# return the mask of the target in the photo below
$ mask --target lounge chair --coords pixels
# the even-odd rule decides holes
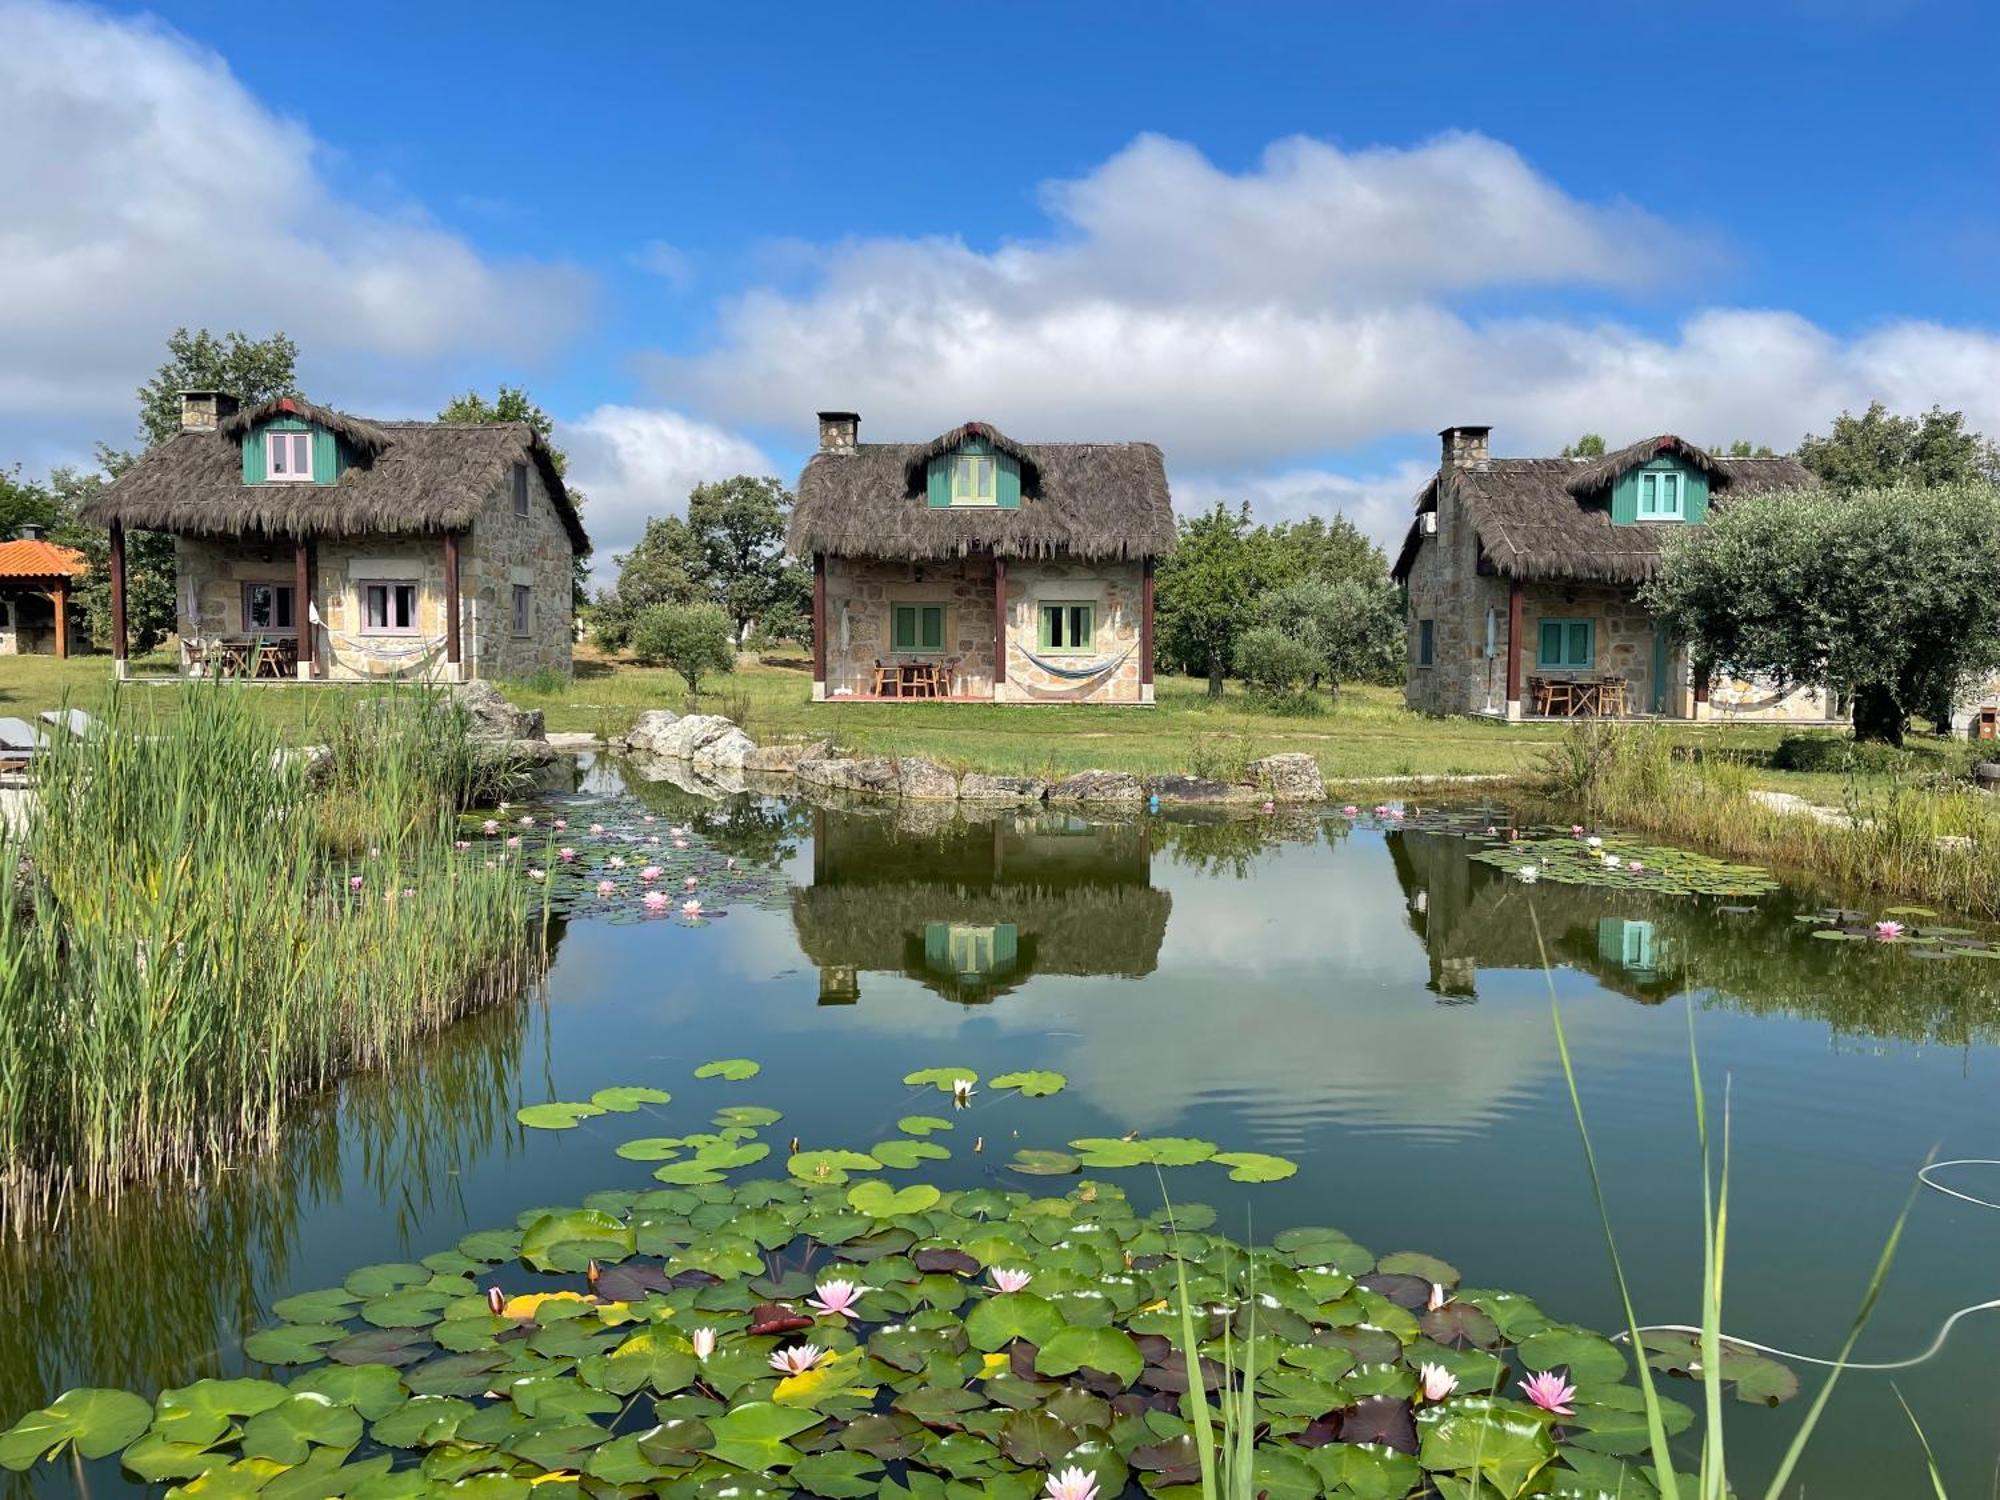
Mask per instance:
[[[87,712],[77,709],[43,711],[39,716],[41,720],[59,729],[65,729],[78,738],[87,738],[98,727],[96,722]]]
[[[20,771],[28,768],[35,756],[46,749],[46,739],[32,725],[21,718],[0,718],[0,771]]]

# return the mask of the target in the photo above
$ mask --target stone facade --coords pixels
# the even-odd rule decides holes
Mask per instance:
[[[320,618],[314,639],[314,676],[339,682],[393,677],[447,680],[444,540],[438,534],[378,535],[318,539],[314,544],[310,599]],[[534,465],[530,464],[528,517],[516,516],[505,483],[481,511],[460,546],[462,678],[510,679],[549,669],[570,674],[572,637],[571,541]],[[246,583],[295,584],[295,554],[290,540],[214,537],[176,537],[178,632],[182,639],[251,634],[243,593]],[[364,626],[362,586],[368,582],[416,583],[416,633],[370,633]],[[512,587],[518,583],[530,587],[529,631],[524,637],[513,634]],[[302,624],[311,619],[303,603],[297,610]]]
[[[50,596],[24,589],[0,589],[0,656],[54,654],[56,646],[54,605]],[[75,651],[83,644],[84,636],[80,623],[73,613],[70,623],[70,650]]]
[[[988,556],[922,563],[831,556],[826,563],[826,698],[866,697],[873,691],[875,665],[899,659],[946,661],[954,697],[1009,702],[1141,703],[1150,700],[1150,688],[1141,689],[1140,643],[1143,569],[1139,562],[1010,561],[1007,566],[1007,681],[995,684],[994,565]],[[1081,680],[1063,677],[1035,663],[1041,605],[1045,603],[1088,604],[1093,608],[1094,647],[1076,659],[1082,665],[1107,664],[1102,674]],[[944,609],[943,650],[897,653],[893,639],[893,612],[901,604],[938,605]],[[1067,666],[1067,659],[1044,655]]]

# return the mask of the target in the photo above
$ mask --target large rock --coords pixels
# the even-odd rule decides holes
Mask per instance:
[[[648,713],[627,736],[626,745],[635,752],[695,762],[705,760],[714,764],[740,763],[741,755],[754,746],[729,718],[718,715],[689,715],[676,717],[664,724]]]
[[[1164,775],[1147,778],[1144,784],[1147,793],[1165,802],[1223,804],[1263,801],[1265,795],[1259,788],[1245,784],[1234,784],[1187,775]]]
[[[904,757],[896,760],[896,784],[898,795],[906,799],[926,801],[955,801],[959,794],[957,776],[945,767],[921,757]]]
[[[1325,800],[1325,785],[1316,760],[1310,753],[1295,752],[1271,755],[1251,762],[1248,767],[1249,779],[1274,802],[1316,802]]]
[[[850,791],[894,795],[897,790],[898,779],[895,764],[886,758],[853,759],[836,758],[801,761],[795,768],[794,773],[798,781],[807,785]]]
[[[1102,770],[1086,770],[1074,774],[1048,787],[1047,796],[1050,801],[1083,802],[1132,805],[1144,802],[1146,791],[1139,778],[1134,774]]]
[[[1048,790],[1047,784],[1039,778],[969,773],[959,779],[958,796],[961,801],[1000,805],[1015,805],[1041,802]]]
[[[544,715],[540,710],[522,710],[510,703],[489,683],[481,680],[452,685],[448,691],[469,717],[469,733],[478,738],[504,741],[545,739]]]
[[[802,761],[827,759],[832,749],[831,739],[822,738],[817,740],[784,742],[756,747],[745,755],[742,765],[744,770],[772,773],[788,773],[794,771]]]
[[[703,742],[690,759],[696,767],[740,771],[743,767],[747,756],[757,748],[745,732],[731,723],[725,731]]]
[[[659,747],[662,738],[682,716],[668,710],[657,709],[643,712],[619,743],[621,748],[633,754],[665,754]]]

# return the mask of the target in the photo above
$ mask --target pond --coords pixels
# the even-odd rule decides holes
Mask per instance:
[[[116,1213],[81,1204],[59,1228],[0,1251],[12,1316],[0,1321],[0,1425],[73,1384],[157,1387],[245,1369],[241,1343],[283,1296],[336,1283],[354,1266],[413,1259],[540,1204],[573,1203],[595,1188],[649,1186],[649,1165],[614,1155],[621,1141],[675,1129],[642,1108],[555,1131],[523,1128],[516,1109],[624,1084],[684,1091],[707,1059],[754,1058],[762,1073],[730,1098],[783,1110],[775,1144],[863,1147],[949,1100],[899,1080],[925,1068],[1056,1071],[1068,1084],[1044,1099],[982,1087],[926,1181],[1065,1191],[1006,1170],[1016,1150],[1132,1133],[1196,1137],[1297,1163],[1284,1181],[1239,1184],[1211,1164],[1170,1170],[1169,1190],[1219,1210],[1218,1231],[1263,1240],[1292,1225],[1335,1225],[1374,1250],[1421,1249],[1456,1263],[1471,1284],[1519,1290],[1558,1316],[1609,1331],[1622,1325],[1550,1025],[1550,983],[1562,1005],[1625,1262],[1643,1320],[1685,1323],[1698,1314],[1700,1196],[1688,1067],[1688,1007],[1716,1106],[1728,1086],[1734,1127],[1727,1328],[1784,1350],[1833,1354],[1923,1157],[2000,1156],[2000,963],[1904,943],[1814,941],[1824,895],[1788,887],[1749,897],[1534,881],[1475,857],[1504,810],[1350,818],[1339,809],[1125,816],[836,809],[748,796],[717,803],[588,762],[542,812],[576,827],[641,810],[663,830],[685,826],[710,899],[699,915],[651,914],[630,898],[557,900],[553,962],[541,992],[461,1022],[394,1077],[361,1077],[301,1113],[278,1151],[193,1189],[129,1197]],[[1953,1310],[1989,1297],[2000,1215],[1925,1191],[1859,1358],[1888,1360],[1920,1352]],[[1936,1358],[1896,1375],[1954,1490],[1984,1491],[1994,1472],[2000,1316],[1969,1317]],[[1883,1374],[1855,1373],[1843,1385],[1801,1472],[1810,1495],[1876,1497],[1924,1490],[1919,1448]],[[1762,1484],[1805,1407],[1732,1406],[1732,1469]],[[41,1494],[122,1484],[110,1460],[35,1471]],[[1109,1174],[1144,1208],[1160,1200],[1152,1168]],[[1952,1184],[1994,1197],[2000,1183],[1962,1168]]]

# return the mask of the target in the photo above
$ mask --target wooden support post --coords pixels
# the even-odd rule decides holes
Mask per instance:
[[[111,574],[110,582],[114,667],[115,676],[122,679],[127,673],[128,639],[126,601],[126,563],[124,530],[122,523],[113,521],[109,529],[109,558]]]
[[[447,530],[444,535],[444,575],[447,675],[454,681],[463,680],[461,644],[461,606],[459,534],[456,530]]]
[[[1704,721],[1710,717],[1710,703],[1711,669],[1705,665],[1697,665],[1694,670],[1694,704],[1691,718]]]
[[[1140,636],[1140,680],[1142,701],[1151,701],[1153,697],[1154,662],[1155,570],[1154,560],[1149,556],[1143,561]]]
[[[310,680],[314,674],[315,639],[311,619],[311,543],[302,535],[295,539],[294,558],[294,621],[297,642],[296,670],[299,680]]]
[[[69,600],[67,581],[59,579],[54,583],[51,593],[55,614],[55,652],[58,659],[66,659],[69,654],[69,639],[67,613]]]
[[[820,551],[813,554],[813,590],[812,613],[813,651],[813,680],[812,697],[814,701],[822,701],[826,698],[827,676],[827,640],[826,555]]]
[[[1007,679],[1008,641],[1008,620],[1006,560],[996,554],[994,561],[994,669],[993,678],[995,699],[999,698]]]
[[[1523,620],[1523,590],[1521,581],[1517,578],[1510,581],[1506,646],[1506,716],[1511,720],[1522,718],[1521,691],[1521,651]]]

